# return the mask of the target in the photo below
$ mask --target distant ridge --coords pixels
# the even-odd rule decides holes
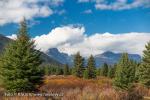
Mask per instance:
[[[2,52],[4,48],[8,43],[9,42],[12,40],[0,34],[0,54]]]
[[[95,56],[96,63],[97,67],[98,65],[102,65],[103,63],[107,63],[111,65],[117,63],[121,57],[122,53],[116,53],[109,51],[107,51],[103,53]],[[141,62],[141,56],[137,54],[128,54],[129,58],[130,59],[134,60],[138,62]]]
[[[97,68],[98,67],[100,66],[104,63],[106,63],[110,65],[114,64],[118,62],[122,54],[123,53],[116,53],[109,51],[107,51],[101,54],[97,54],[99,55],[94,56]],[[53,49],[49,49],[48,52],[46,52],[47,55],[60,62],[64,64],[66,63],[70,65],[71,66],[73,66],[73,60],[74,56],[73,55],[71,56],[67,55],[69,54],[58,52],[60,51],[56,48],[51,48]],[[137,54],[128,54],[130,59],[134,60],[138,62],[142,61],[141,60],[141,56]],[[85,62],[87,62],[87,58],[85,58]]]
[[[53,48],[49,49],[46,53],[47,55],[58,61],[63,64],[67,64],[72,65],[73,63],[73,57],[68,55],[69,54],[58,52],[60,51],[56,48]]]

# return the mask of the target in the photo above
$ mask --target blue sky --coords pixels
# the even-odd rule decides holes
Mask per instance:
[[[52,30],[57,31],[61,30],[59,36],[63,30],[69,30],[69,34],[73,34],[70,32],[74,32],[77,28],[78,33],[77,34],[81,32],[81,37],[85,37],[80,40],[85,42],[85,38],[89,39],[95,36],[97,32],[99,36],[100,35],[105,37],[112,35],[116,38],[119,35],[123,35],[121,38],[126,34],[134,33],[137,34],[138,32],[139,39],[141,39],[141,33],[144,41],[145,36],[149,36],[150,30],[150,0],[12,0],[5,1],[3,0],[0,3],[0,33],[6,36],[10,36],[16,33],[18,28],[18,24],[24,16],[26,18],[29,25],[29,31],[32,38],[39,36],[41,38],[44,34],[50,37],[49,34],[55,34],[58,32],[52,32]],[[122,49],[115,50],[115,48],[105,49],[109,47],[106,47],[100,50],[101,44],[95,48],[97,51],[87,51],[88,52],[94,52],[95,55],[99,52],[102,52],[106,50],[110,50],[116,52],[120,52],[125,51],[133,53],[138,53],[140,54],[144,47],[137,51],[133,50],[127,49],[122,50]],[[58,47],[60,51],[71,54],[77,51],[75,45],[79,45],[79,43],[75,42],[76,44],[71,45],[71,47],[66,47],[58,45],[63,43],[59,43],[54,46],[49,46],[52,44],[47,44],[49,48],[52,47]],[[144,46],[147,40],[143,42],[138,46]],[[66,48],[73,48],[72,52],[67,49]],[[82,51],[86,51],[85,46]],[[64,33],[64,35],[68,33],[65,31]],[[65,46],[67,41],[69,40],[65,40]],[[130,40],[127,37],[126,41]],[[135,42],[129,45],[134,45]],[[38,46],[42,49],[44,47]],[[42,42],[36,42],[39,43],[44,43]],[[65,28],[69,27],[70,29]],[[69,43],[70,45],[70,40]],[[110,42],[109,45],[110,47]]]
[[[55,13],[51,15],[44,17],[37,17],[31,20],[29,20],[30,22],[28,23],[34,23],[29,29],[32,36],[38,36],[36,35],[46,34],[51,30],[56,27],[61,26],[70,25],[68,24],[83,25],[86,29],[86,34],[90,35],[97,32],[101,33],[108,32],[116,34],[114,33],[118,33],[137,32],[150,32],[150,27],[149,29],[150,23],[150,8],[148,7],[143,7],[147,5],[145,5],[128,9],[118,10],[106,9],[100,10],[102,9],[96,9],[94,5],[94,0],[90,2],[90,1],[83,0],[83,2],[76,0],[64,0],[59,6],[51,7],[50,3],[48,6],[55,11]],[[4,34],[5,35],[9,35],[16,32],[18,27],[18,23],[17,23],[10,22],[0,26],[0,33]],[[46,0],[45,0],[46,3],[48,1]],[[43,2],[44,4],[44,0],[43,0],[42,4]],[[109,0],[107,1],[111,1],[113,0]]]

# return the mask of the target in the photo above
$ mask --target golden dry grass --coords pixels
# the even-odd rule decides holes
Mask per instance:
[[[45,79],[45,85],[43,85],[40,89],[41,91],[48,92],[53,92],[62,93],[65,95],[60,99],[65,100],[119,100],[119,95],[116,91],[116,90],[112,88],[112,80],[108,78],[104,77],[100,77],[96,79],[83,79],[72,76],[65,76],[67,77],[61,76],[47,76]]]
[[[45,76],[44,84],[39,88],[40,92],[43,93],[50,93],[59,94],[63,94],[63,96],[52,96],[48,98],[44,97],[6,97],[0,98],[0,100],[142,100],[142,96],[144,96],[147,98],[144,100],[149,100],[147,99],[150,95],[150,90],[141,86],[138,84],[135,85],[135,88],[128,92],[127,91],[123,91],[115,90],[112,85],[112,80],[108,78],[104,77],[99,77],[96,79],[92,79],[86,80],[88,79],[83,79],[72,76],[65,76],[61,75],[55,76],[57,75],[54,75],[50,76]]]

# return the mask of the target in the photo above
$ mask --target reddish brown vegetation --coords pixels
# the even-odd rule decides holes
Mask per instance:
[[[150,90],[141,86],[137,84],[136,83],[135,87],[128,92],[127,91],[123,91],[115,90],[113,86],[112,85],[112,80],[108,78],[104,77],[100,77],[96,79],[92,79],[88,80],[79,78],[72,76],[47,76],[45,77],[44,86],[43,84],[40,88],[40,92],[51,93],[55,93],[62,94],[63,92],[63,96],[53,97],[49,97],[49,99],[46,99],[46,97],[6,97],[2,99],[7,100],[141,100],[143,96],[150,96]]]

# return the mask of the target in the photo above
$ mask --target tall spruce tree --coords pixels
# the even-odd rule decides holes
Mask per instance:
[[[50,67],[48,66],[44,66],[43,71],[44,69],[44,74],[46,75],[50,75]]]
[[[96,78],[96,74],[95,61],[93,56],[91,55],[88,60],[87,69],[88,74],[88,78]]]
[[[85,79],[89,79],[89,73],[87,69],[85,69],[83,73],[83,78]]]
[[[103,76],[107,77],[108,73],[108,67],[107,63],[104,63],[101,69],[101,76]]]
[[[96,76],[100,76],[101,74],[101,68],[97,68],[96,71]]]
[[[80,77],[80,78],[83,77],[84,67],[84,60],[80,54],[79,52],[75,55],[74,62],[74,72],[75,76]]]
[[[114,78],[115,74],[115,67],[111,66],[110,66],[108,70],[108,77],[110,78]]]
[[[134,82],[135,78],[135,67],[131,60],[128,58],[128,54],[127,53],[123,53],[123,54],[118,64],[117,65],[115,76],[114,83],[115,86],[122,89],[126,89],[126,90],[130,88],[131,87],[133,82]]]
[[[63,69],[59,67],[56,67],[56,73],[54,74],[59,75],[63,75]]]
[[[149,76],[150,72],[150,43],[149,41],[145,47],[147,49],[143,51],[143,56],[141,65],[138,67],[137,74],[139,82],[144,85],[148,87],[150,87],[150,74]]]
[[[63,71],[64,75],[69,75],[69,68],[68,64],[65,64],[64,67],[64,73]]]
[[[27,28],[26,22],[25,20],[21,22],[21,25],[17,35],[17,39],[12,42],[6,47],[4,52],[0,59],[0,70],[1,68],[0,74],[4,84],[3,84],[6,90],[12,92],[22,92],[35,91],[37,88],[42,82],[43,77],[43,73],[40,69],[39,66],[41,63],[40,54],[41,56],[40,52],[34,49],[34,41],[31,40],[29,36]]]

